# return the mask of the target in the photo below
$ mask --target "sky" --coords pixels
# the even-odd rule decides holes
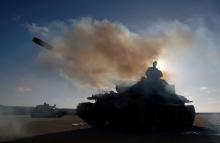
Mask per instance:
[[[0,45],[0,105],[33,106],[46,102],[53,104],[63,108],[71,108],[76,107],[78,103],[86,101],[86,97],[97,92],[97,90],[83,87],[84,81],[78,87],[78,82],[73,75],[66,72],[65,67],[60,68],[58,63],[55,68],[45,65],[44,60],[45,56],[50,56],[48,51],[43,50],[32,42],[33,36],[37,36],[54,44],[60,37],[65,39],[65,34],[69,34],[80,25],[86,24],[91,27],[107,23],[114,26],[125,34],[137,35],[151,40],[155,38],[164,41],[165,45],[160,46],[161,52],[157,55],[158,65],[161,70],[169,73],[169,82],[175,85],[177,93],[183,95],[192,100],[198,112],[220,112],[219,82],[220,66],[219,60],[220,58],[220,43],[219,39],[220,35],[220,2],[217,0],[148,0],[95,0],[91,1],[87,0],[40,0],[36,1],[32,0],[2,0],[0,6],[0,38],[1,36]],[[44,65],[42,64],[42,56]]]

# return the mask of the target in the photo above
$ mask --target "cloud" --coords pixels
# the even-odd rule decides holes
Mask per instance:
[[[22,93],[32,92],[32,88],[23,86],[19,86],[15,89],[19,92]]]
[[[88,85],[100,88],[116,84],[118,81],[139,79],[142,74],[143,76],[146,69],[153,60],[157,59],[163,51],[170,47],[174,47],[178,44],[178,48],[187,47],[191,42],[191,37],[192,33],[188,30],[186,26],[178,22],[175,22],[169,25],[161,26],[157,33],[152,33],[144,35],[130,31],[126,26],[121,23],[108,21],[109,20],[97,20],[89,18],[83,18],[76,20],[71,24],[69,26],[68,23],[62,22],[56,23],[57,28],[64,29],[66,30],[58,30],[54,27],[52,28],[56,31],[62,31],[62,34],[51,35],[46,39],[50,39],[55,48],[49,52],[41,54],[40,58],[48,67],[55,67],[49,65],[55,65],[64,76],[68,79],[76,81],[84,85]],[[64,34],[63,31],[67,31]]]
[[[204,86],[203,86],[199,88],[202,92],[203,91],[208,90],[208,87]]]
[[[47,27],[43,26],[39,26],[34,23],[30,23],[32,24],[25,24],[25,26],[29,32],[32,32],[30,33],[35,34],[41,36],[45,36],[49,31],[49,29]]]
[[[203,86],[199,88],[200,91],[205,93],[208,94],[215,93],[216,91],[216,89],[207,87],[208,86]]]

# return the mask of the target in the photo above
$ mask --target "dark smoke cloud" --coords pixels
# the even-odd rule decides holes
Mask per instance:
[[[169,30],[155,36],[144,36],[130,31],[122,24],[106,20],[100,21],[94,20],[87,18],[83,18],[74,22],[73,28],[68,28],[71,30],[58,37],[53,35],[52,42],[55,48],[51,51],[43,54],[41,61],[47,66],[56,66],[66,78],[80,82],[85,85],[86,84],[98,88],[108,87],[121,81],[126,80],[132,80],[140,78],[144,73],[146,69],[153,60],[158,59],[160,55],[170,45],[177,44],[188,44],[190,40],[188,31],[177,24]]]

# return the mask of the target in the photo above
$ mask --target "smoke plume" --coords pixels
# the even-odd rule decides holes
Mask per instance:
[[[98,88],[108,87],[121,81],[138,79],[143,76],[148,66],[151,66],[152,61],[158,59],[161,53],[170,46],[177,43],[183,45],[190,42],[189,31],[177,24],[172,28],[161,33],[161,31],[156,34],[140,34],[132,32],[130,30],[120,23],[104,20],[100,21],[87,18],[82,18],[81,20],[75,21],[72,28],[69,28],[68,32],[63,33],[59,37],[55,36],[51,40],[54,47],[51,52],[47,52],[40,56],[43,63],[47,66],[54,66],[58,68],[63,76],[69,79]]]

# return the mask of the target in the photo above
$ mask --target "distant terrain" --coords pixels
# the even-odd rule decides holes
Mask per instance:
[[[30,115],[30,114],[34,107],[18,106],[10,106],[0,105],[0,115]],[[58,110],[66,111],[65,112],[65,113],[70,114],[75,114],[75,109],[63,108],[58,108]]]

